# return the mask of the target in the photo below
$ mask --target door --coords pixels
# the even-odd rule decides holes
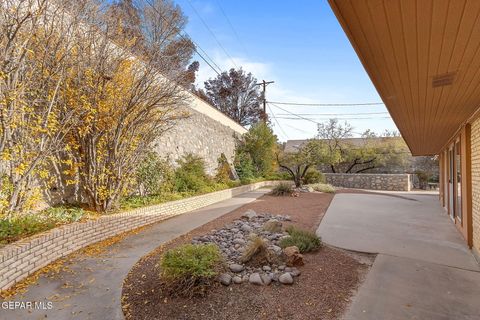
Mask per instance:
[[[462,175],[461,168],[462,170],[461,161],[461,148],[460,139],[455,144],[455,182],[454,180],[455,186],[455,204],[456,202],[455,213],[456,223],[461,225],[462,217],[462,191],[461,187],[462,179]]]
[[[455,158],[454,149],[453,145],[449,147],[448,154],[448,169],[449,167],[448,174],[448,211],[450,216],[452,220],[455,220],[455,179],[456,181],[455,176],[456,175],[455,168]]]

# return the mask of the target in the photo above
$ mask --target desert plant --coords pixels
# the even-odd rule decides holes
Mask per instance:
[[[264,239],[257,235],[253,235],[250,240],[240,260],[244,263],[248,263],[253,266],[262,266],[271,263],[273,260],[273,256],[267,248],[267,244]]]
[[[321,247],[322,243],[320,238],[314,233],[310,231],[297,228],[291,226],[285,230],[290,236],[283,238],[280,242],[280,246],[283,248],[294,246],[298,247],[301,253],[313,251]]]
[[[315,191],[327,193],[335,193],[335,187],[329,184],[323,183],[315,183],[317,184],[313,184],[307,185],[311,187],[315,190]]]
[[[222,259],[219,247],[213,244],[197,245],[187,244],[169,250],[163,255],[160,262],[161,270],[161,281],[163,287],[170,296],[178,296],[191,297],[193,296],[204,295],[209,287],[213,284],[213,280],[221,268]]]
[[[303,178],[303,183],[306,184],[325,183],[326,181],[325,177],[323,173],[314,168],[309,168]]]
[[[277,185],[272,189],[271,194],[275,196],[288,196],[292,195],[294,191],[293,190],[292,185],[288,183],[281,183]]]

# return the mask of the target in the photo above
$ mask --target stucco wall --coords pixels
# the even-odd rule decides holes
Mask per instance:
[[[480,256],[480,119],[478,119],[471,124],[471,165],[472,173],[471,171],[472,181],[472,230],[473,228],[472,237],[473,247],[476,254]]]
[[[188,153],[200,156],[205,160],[206,164],[207,173],[214,175],[218,165],[217,160],[223,152],[229,161],[233,161],[235,148],[236,138],[247,132],[247,130],[211,106],[199,99],[192,96],[187,111],[191,115],[186,119],[180,120],[176,126],[158,139],[155,149],[162,156],[169,155],[174,165],[177,159]]]
[[[327,182],[335,186],[349,188],[368,189],[379,190],[402,191],[410,191],[411,187],[411,176],[408,174],[354,174],[332,173],[325,173],[325,175]]]

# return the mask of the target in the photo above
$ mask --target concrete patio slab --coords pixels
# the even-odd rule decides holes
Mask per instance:
[[[414,259],[396,257],[380,254],[376,259],[365,281],[345,317],[348,320],[370,320],[374,319],[391,320],[469,320],[480,319],[480,273],[443,266]]]
[[[363,252],[380,253],[396,256],[417,259],[423,261],[470,270],[480,271],[480,267],[466,245],[462,237],[443,209],[439,204],[437,195],[425,193],[388,193],[384,192],[380,194],[369,194],[349,193],[337,194],[333,200],[317,232],[322,238],[324,242],[336,247]]]
[[[337,194],[331,204],[317,232],[325,243],[345,249],[378,254],[370,271],[360,288],[344,318],[350,320],[402,320],[406,319],[417,320],[480,320],[480,268],[459,232],[439,204],[436,194],[416,193],[381,192],[383,193],[351,193]]]
[[[143,256],[162,244],[194,229],[212,220],[255,200],[270,190],[264,189],[246,193],[204,208],[171,218],[153,225],[136,234],[129,235],[119,242],[109,247],[107,252],[94,257],[82,256],[75,257],[68,271],[63,271],[51,278],[42,276],[36,285],[32,285],[24,295],[18,295],[13,298],[14,301],[28,301],[53,302],[53,308],[49,310],[10,310],[0,309],[0,319],[18,320],[33,319],[56,319],[60,320],[73,319],[89,319],[93,320],[104,319],[109,320],[124,319],[120,301],[123,280],[136,262]]]

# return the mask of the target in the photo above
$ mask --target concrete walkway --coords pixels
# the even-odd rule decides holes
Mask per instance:
[[[379,194],[339,194],[335,196],[317,232],[327,244],[346,249],[379,254],[345,317],[352,320],[375,319],[480,319],[480,268],[458,231],[438,203],[438,196],[424,193],[385,193]]]
[[[107,253],[92,257],[76,257],[73,261],[71,268],[72,272],[61,272],[52,278],[41,277],[37,285],[33,285],[23,296],[17,296],[12,299],[18,301],[53,301],[53,308],[49,310],[38,310],[34,311],[18,310],[13,311],[0,309],[0,319],[56,319],[60,320],[73,319],[90,319],[94,320],[103,319],[108,320],[123,319],[120,301],[123,280],[137,260],[161,244],[188,232],[210,221],[257,199],[270,190],[262,189],[240,195],[231,199],[157,223],[138,233],[129,236],[110,247]]]

